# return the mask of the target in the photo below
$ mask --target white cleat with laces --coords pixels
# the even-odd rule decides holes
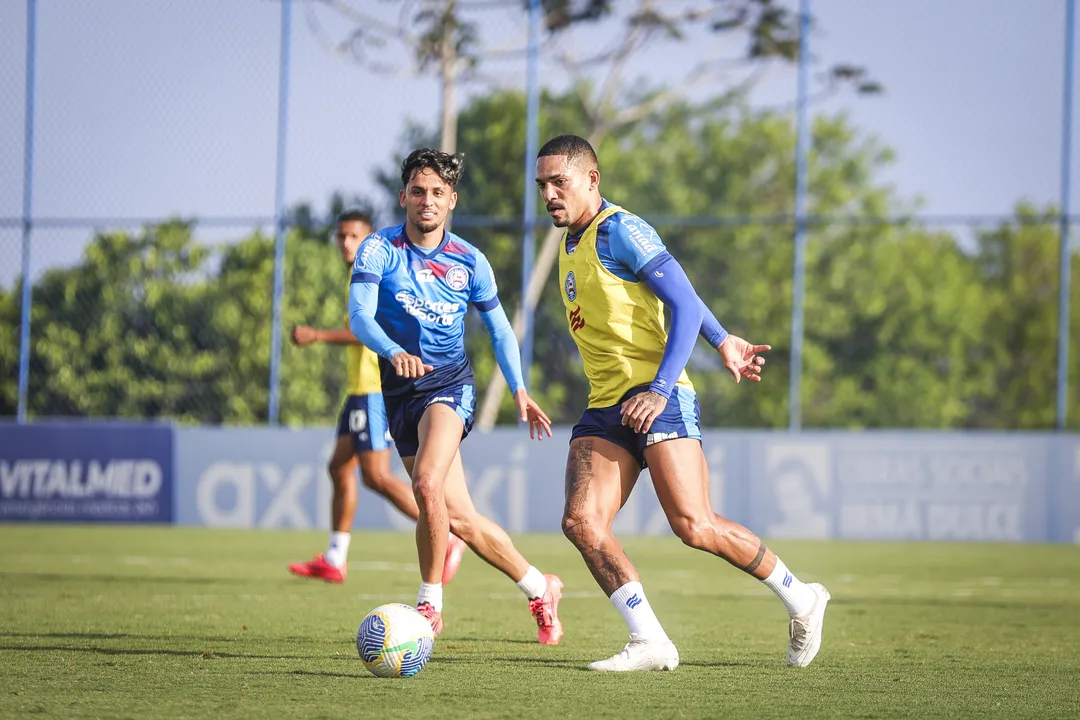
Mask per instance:
[[[608,659],[594,662],[588,665],[588,670],[596,671],[615,672],[660,670],[665,671],[673,670],[679,665],[679,654],[674,644],[669,640],[646,640],[632,634],[630,642],[617,654]]]
[[[791,618],[789,625],[789,643],[787,657],[788,665],[798,667],[807,667],[817,654],[820,648],[823,632],[823,623],[826,606],[831,597],[829,592],[819,583],[809,583],[808,586],[813,589],[817,597],[814,605],[807,615]]]

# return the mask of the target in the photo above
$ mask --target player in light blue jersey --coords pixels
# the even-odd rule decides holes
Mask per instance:
[[[550,420],[529,396],[522,377],[518,344],[498,298],[495,275],[482,252],[445,228],[447,215],[457,204],[456,186],[463,170],[461,157],[429,149],[418,149],[403,161],[399,202],[406,211],[406,222],[369,235],[356,254],[350,293],[350,328],[360,341],[379,355],[383,392],[390,432],[411,479],[420,512],[416,533],[421,579],[416,608],[428,618],[436,635],[443,629],[441,573],[450,530],[486,561],[515,581],[526,597],[537,624],[539,643],[555,645],[564,633],[556,612],[563,584],[555,575],[545,575],[527,562],[501,527],[477,511],[468,493],[458,447],[472,427],[475,402],[474,376],[464,346],[465,318],[470,304],[479,310],[490,336],[500,369],[513,392],[521,421],[529,423],[530,437],[551,436]]]

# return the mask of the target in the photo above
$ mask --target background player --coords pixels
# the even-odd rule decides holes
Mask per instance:
[[[767,345],[754,346],[724,330],[706,309],[680,266],[648,223],[601,198],[597,158],[590,144],[581,137],[566,135],[553,138],[539,150],[535,179],[554,225],[567,228],[559,254],[561,290],[572,334],[578,346],[590,384],[589,406],[573,430],[566,472],[566,504],[562,521],[564,533],[580,551],[591,573],[630,627],[631,640],[618,655],[588,665],[592,671],[671,670],[679,664],[679,654],[652,610],[637,573],[611,529],[614,517],[627,499],[643,467],[648,466],[657,495],[671,528],[686,545],[712,553],[759,579],[778,595],[790,615],[788,664],[809,665],[819,649],[828,592],[820,584],[803,584],[751,531],[712,512],[707,463],[700,444],[699,413],[696,396],[684,369],[700,330],[718,350],[733,377],[759,380]],[[671,335],[664,328],[663,305],[672,309]]]
[[[363,484],[386,498],[404,514],[416,521],[419,513],[410,485],[396,477],[390,470],[390,438],[382,395],[377,355],[359,342],[349,329],[347,314],[343,327],[338,329],[318,329],[305,325],[295,327],[291,338],[297,346],[322,343],[347,346],[347,395],[338,420],[337,439],[328,469],[333,486],[331,513],[332,526],[327,550],[308,562],[291,564],[288,569],[295,574],[341,584],[345,579],[352,524],[357,502],[356,472],[358,464]],[[370,216],[362,211],[353,209],[344,211],[336,218],[334,239],[346,265],[351,267],[360,243],[374,230]],[[444,584],[451,580],[462,558],[465,545],[458,537],[450,536],[442,578]]]
[[[458,446],[472,427],[475,395],[473,373],[464,345],[465,317],[469,304],[476,306],[487,327],[498,363],[514,395],[521,421],[529,423],[530,436],[550,435],[550,420],[529,396],[522,378],[518,344],[498,298],[495,277],[485,256],[476,247],[444,229],[447,216],[457,203],[456,185],[462,175],[461,157],[429,149],[413,151],[402,164],[400,204],[406,211],[406,223],[381,230],[364,241],[355,260],[350,306],[350,327],[360,340],[379,354],[389,425],[400,455],[411,476],[420,514],[417,526],[417,546],[422,579],[416,605],[429,619],[436,634],[442,630],[442,565],[448,528],[463,539],[479,556],[515,581],[529,601],[541,644],[557,644],[564,631],[556,613],[563,583],[557,576],[542,574],[522,557],[504,530],[475,509],[465,483]]]

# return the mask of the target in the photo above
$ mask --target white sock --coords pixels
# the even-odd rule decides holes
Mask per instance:
[[[522,579],[517,582],[517,586],[522,590],[527,599],[541,598],[546,591],[547,585],[546,577],[537,569],[531,565]]]
[[[796,617],[804,615],[810,612],[816,600],[816,596],[813,590],[794,576],[777,556],[776,566],[768,578],[761,580],[779,597],[791,617]]]
[[[421,581],[416,604],[428,603],[438,612],[442,612],[443,602],[443,587],[441,583],[428,583]]]
[[[330,535],[330,540],[325,556],[327,563],[335,567],[340,568],[346,565],[351,536],[349,532],[332,532]]]
[[[610,597],[611,601],[621,614],[629,627],[631,635],[646,640],[667,640],[669,639],[654,613],[645,595],[642,584],[638,582],[630,582],[617,589]]]

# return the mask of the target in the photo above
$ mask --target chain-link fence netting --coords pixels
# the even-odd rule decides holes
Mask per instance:
[[[25,145],[23,141],[25,110],[26,44],[26,25],[25,8],[21,7],[16,10],[12,7],[4,11],[4,22],[0,24],[0,107],[0,126],[4,132],[4,140],[0,144],[0,228],[5,227],[4,220],[12,221],[23,213],[24,162],[23,153]],[[0,255],[0,267],[8,267],[11,259]]]
[[[520,303],[529,124],[526,3],[199,0],[178,4],[39,0],[0,7],[0,152],[0,415],[14,416],[18,402],[27,37],[33,35],[32,315],[27,416],[163,418],[192,423],[332,423],[345,385],[345,350],[336,345],[293,346],[288,335],[295,325],[343,328],[348,272],[329,236],[331,218],[346,205],[371,210],[378,226],[400,222],[398,164],[418,144],[456,149],[467,157],[452,228],[485,251],[498,275],[501,299],[512,316]],[[690,359],[706,425],[787,427],[796,302],[805,318],[798,395],[803,427],[1049,428],[1056,422],[1061,163],[1079,164],[1080,143],[1063,159],[1062,130],[1066,78],[1065,0],[1019,9],[1007,1],[935,3],[844,0],[816,5],[808,39],[805,295],[793,298],[798,121],[798,3],[696,3],[688,0],[657,5],[644,16],[641,3],[546,3],[538,49],[538,142],[566,131],[588,137],[599,151],[603,194],[652,223],[721,321],[738,334],[773,345],[766,381],[750,391],[731,382],[704,343]],[[587,389],[548,260],[556,241],[539,202],[534,261],[546,287],[535,310],[530,384],[556,422],[574,422]],[[1073,267],[1068,425],[1080,428],[1080,291]],[[498,372],[481,322],[471,317],[468,337],[482,399]],[[279,212],[284,242],[284,288],[275,294],[275,217]],[[510,398],[493,394],[488,420],[512,421]],[[273,353],[274,303],[280,303],[280,353]],[[1073,183],[1068,202],[1080,208],[1080,183]]]
[[[18,400],[18,389],[21,304],[18,281],[22,235],[21,230],[0,227],[0,268],[4,268],[4,277],[0,278],[0,416],[14,416],[17,410]]]

